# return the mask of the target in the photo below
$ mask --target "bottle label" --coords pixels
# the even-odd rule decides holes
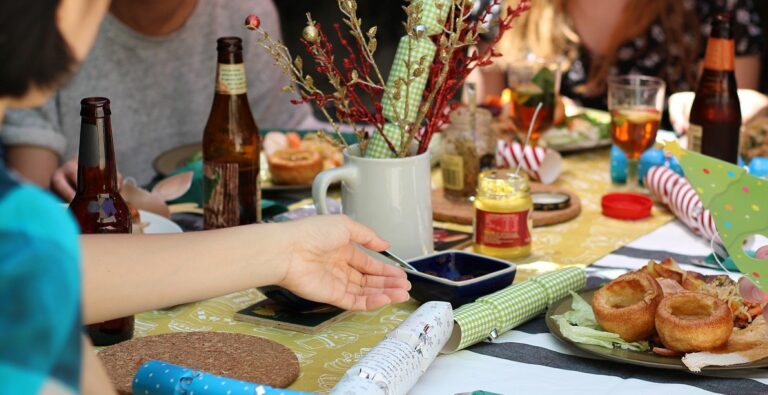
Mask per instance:
[[[695,152],[701,153],[702,143],[703,129],[700,125],[694,124],[690,124],[687,132],[688,136],[688,141],[687,146],[688,150]]]
[[[734,60],[735,52],[735,47],[734,40],[730,39],[714,38],[709,38],[705,55],[703,67],[706,69],[718,71],[733,71],[735,68]]]
[[[479,209],[475,209],[475,243],[481,245],[498,248],[508,248],[524,246],[531,244],[531,234],[529,226],[529,211],[523,211],[508,213],[489,212]]]
[[[204,225],[206,229],[215,229],[236,226],[240,224],[239,189],[239,167],[237,163],[222,163],[205,161],[203,172],[204,194]]]
[[[441,162],[441,166],[443,178],[443,186],[445,189],[462,191],[464,187],[463,160],[461,156],[455,155],[443,155]]]
[[[243,94],[247,92],[247,87],[245,75],[245,69],[244,64],[240,63],[241,64],[218,64],[217,73],[216,92],[220,94],[233,95]]]

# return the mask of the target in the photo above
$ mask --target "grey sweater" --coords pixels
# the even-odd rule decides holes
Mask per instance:
[[[288,82],[267,52],[256,43],[257,34],[243,28],[244,18],[252,12],[260,16],[263,28],[275,38],[280,38],[279,19],[273,3],[267,0],[198,0],[195,11],[181,29],[165,37],[147,37],[134,32],[111,15],[106,16],[91,52],[72,79],[47,103],[39,109],[7,111],[0,139],[4,145],[33,145],[52,149],[65,161],[77,154],[80,126],[80,99],[90,96],[105,96],[111,100],[113,133],[118,168],[124,175],[134,177],[142,184],[148,182],[154,174],[151,161],[160,153],[180,145],[200,141],[212,105],[216,64],[216,38],[224,36],[238,36],[243,38],[249,101],[259,128],[296,128],[311,114],[308,106],[294,106],[288,102],[292,96],[280,91]]]

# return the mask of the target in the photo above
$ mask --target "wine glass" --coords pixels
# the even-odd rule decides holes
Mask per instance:
[[[658,78],[640,75],[625,75],[610,78],[608,82],[608,106],[611,116],[611,129],[613,142],[627,155],[627,187],[629,191],[635,191],[639,189],[638,178],[638,161],[642,153],[652,146],[655,141],[664,105],[665,91],[665,82]]]
[[[536,146],[541,134],[553,124],[555,113],[555,109],[559,94],[561,71],[560,61],[530,56],[526,58],[511,62],[508,69],[508,81],[512,92],[511,105],[512,120],[518,133],[522,135],[520,140],[524,142],[532,121],[533,125],[529,145]],[[542,107],[535,121],[532,120],[538,104],[542,103]]]

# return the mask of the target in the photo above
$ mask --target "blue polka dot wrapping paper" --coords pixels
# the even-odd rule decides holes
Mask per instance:
[[[207,395],[308,395],[309,393],[271,387],[220,376],[176,365],[163,361],[151,360],[140,367],[135,376],[132,385],[133,395],[192,395],[196,394]]]

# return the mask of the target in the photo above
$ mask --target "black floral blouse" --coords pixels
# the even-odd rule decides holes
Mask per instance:
[[[684,76],[670,71],[675,69],[665,60],[665,34],[661,25],[659,20],[651,24],[645,35],[623,44],[618,50],[616,64],[611,71],[611,75],[636,74],[664,76],[668,84],[668,94],[680,91],[696,89],[686,81]],[[706,39],[709,35],[711,18],[717,13],[725,11],[733,13],[734,21],[734,35],[736,47],[736,56],[759,55],[763,48],[763,35],[759,17],[754,8],[753,0],[683,0],[686,10],[697,13],[702,41],[700,57],[704,57]],[[607,108],[606,95],[591,97],[581,95],[574,91],[574,88],[585,83],[589,69],[591,54],[583,45],[579,50],[579,56],[563,74],[561,84],[561,94],[570,97],[586,107],[602,109]],[[693,37],[685,37],[688,42],[693,43]],[[674,53],[674,47],[667,50]]]

